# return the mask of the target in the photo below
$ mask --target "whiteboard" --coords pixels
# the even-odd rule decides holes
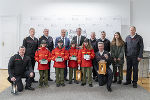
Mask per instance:
[[[47,28],[50,30],[50,36],[52,36],[55,41],[56,36],[57,37],[61,35],[60,34],[61,29],[67,29],[66,37],[67,36],[71,40],[76,34],[76,28],[82,27],[82,35],[87,36],[85,37],[90,38],[90,36],[91,32],[95,32],[97,38],[100,38],[100,35],[101,31],[105,31],[108,39],[112,40],[113,36],[115,32],[120,32],[121,34],[121,18],[117,16],[111,17],[103,17],[99,16],[93,17],[77,15],[75,16],[62,17],[56,16],[45,17],[33,16],[21,17],[21,21],[20,36],[20,43],[22,43],[23,38],[24,38],[29,35],[29,30],[31,27],[35,28],[36,34],[35,34],[38,38],[43,35],[43,31],[46,27]]]

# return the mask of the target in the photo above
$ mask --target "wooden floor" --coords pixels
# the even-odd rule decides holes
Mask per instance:
[[[8,74],[8,70],[0,70],[0,92],[2,92],[3,91],[11,85],[7,80]],[[150,92],[150,78],[139,78],[138,84],[145,89]],[[141,79],[143,79],[142,82],[143,80],[143,84],[141,83]],[[125,76],[125,73],[124,74]]]
[[[1,92],[7,88],[11,85],[7,80],[8,74],[8,70],[0,70],[0,92]]]

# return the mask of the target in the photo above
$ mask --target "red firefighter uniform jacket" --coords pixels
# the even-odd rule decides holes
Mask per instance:
[[[43,59],[49,60],[47,61],[50,62],[51,60],[51,54],[49,50],[45,47],[38,47],[40,48],[36,51],[35,55],[35,59],[38,63],[38,70],[48,70],[49,68],[49,64],[40,64],[40,62],[39,61]]]
[[[78,65],[77,61],[73,60],[70,60],[70,57],[74,56],[78,57],[78,48],[77,50],[75,46],[74,49],[72,46],[71,48],[68,52],[69,54],[69,58],[68,67],[73,68],[77,68],[78,66]]]
[[[65,62],[65,60],[68,60],[68,51],[64,49],[66,48],[61,48],[61,49],[57,47],[53,50],[52,51],[52,58],[51,58],[54,62],[54,66],[52,67],[61,68],[65,68],[66,67]],[[59,57],[60,57],[64,59],[63,62],[56,62],[56,58]]]
[[[83,48],[79,50],[78,57],[78,65],[79,63],[81,67],[92,67],[92,59],[94,59],[95,55],[94,50],[93,49],[89,50],[85,48],[85,45]],[[84,55],[86,54],[90,55],[90,60],[88,60],[84,59]]]

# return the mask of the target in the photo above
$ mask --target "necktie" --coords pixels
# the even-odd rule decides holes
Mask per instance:
[[[78,47],[80,44],[80,37],[78,35]]]
[[[64,36],[63,39],[63,46],[65,46],[64,40]]]

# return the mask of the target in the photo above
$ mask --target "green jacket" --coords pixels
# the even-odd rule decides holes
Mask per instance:
[[[112,63],[115,64],[114,60],[112,59],[116,58],[116,59],[120,58],[121,60],[119,62],[117,61],[118,64],[123,64],[124,62],[124,44],[123,46],[119,46],[113,45],[115,46],[111,46],[111,51]]]

